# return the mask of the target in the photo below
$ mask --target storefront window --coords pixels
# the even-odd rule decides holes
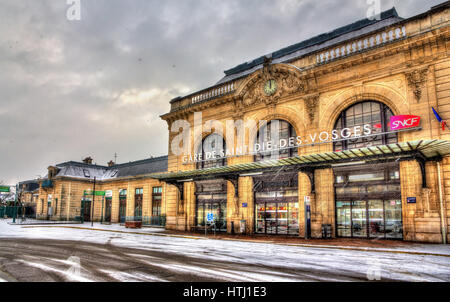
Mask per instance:
[[[335,125],[335,130],[342,130],[346,128],[353,129],[357,126],[371,125],[372,130],[372,134],[381,134],[368,137],[351,139],[334,143],[334,150],[339,151],[358,148],[396,143],[398,142],[397,135],[396,133],[386,134],[382,134],[390,131],[390,119],[393,113],[387,106],[379,102],[371,101],[366,101],[354,105],[343,111]]]
[[[255,194],[256,204],[255,208],[256,210],[255,217],[256,215],[256,233],[288,235],[299,235],[298,212],[299,212],[298,201],[298,195],[297,191],[280,191],[278,192],[258,192]]]
[[[337,235],[341,237],[374,238],[381,238],[402,239],[402,211],[400,178],[392,178],[392,175],[399,175],[399,168],[398,163],[385,163],[381,164],[366,165],[355,167],[350,167],[335,169],[336,179],[341,178],[350,181],[340,182],[335,181],[336,199],[336,215]]]
[[[289,139],[294,138],[296,139],[297,135],[295,130],[290,123],[283,120],[272,120],[260,129],[257,136],[257,143],[259,147],[258,152],[255,156],[255,161],[260,161],[293,157],[298,155],[298,148],[289,145]],[[281,142],[283,142],[284,146],[281,146]]]

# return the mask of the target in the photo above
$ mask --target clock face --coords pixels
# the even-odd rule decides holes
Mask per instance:
[[[275,93],[277,89],[277,85],[276,81],[272,79],[273,80],[268,80],[264,86],[264,92],[269,96]]]

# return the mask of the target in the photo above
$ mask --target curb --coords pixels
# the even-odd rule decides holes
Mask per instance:
[[[450,254],[443,254],[424,252],[419,252],[395,250],[391,250],[372,248],[363,248],[344,246],[315,245],[309,244],[278,243],[271,241],[269,242],[265,241],[249,240],[226,238],[219,239],[211,238],[207,238],[194,236],[180,235],[167,234],[149,233],[144,233],[124,231],[114,230],[110,230],[91,228],[80,227],[66,226],[23,226],[23,228],[40,228],[44,227],[49,228],[62,228],[97,231],[116,233],[139,235],[152,236],[162,237],[181,238],[196,240],[221,240],[241,242],[247,242],[265,244],[272,244],[281,246],[304,247],[312,248],[331,249],[346,250],[368,252],[382,253],[403,254],[425,256],[430,256],[445,257],[450,258]]]

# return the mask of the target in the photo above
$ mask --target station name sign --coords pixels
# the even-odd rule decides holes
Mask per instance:
[[[325,131],[308,134],[304,136],[299,136],[273,140],[262,142],[258,142],[250,146],[244,146],[233,148],[220,148],[220,146],[206,152],[204,147],[202,152],[182,156],[183,164],[202,162],[240,156],[255,155],[260,153],[281,151],[289,149],[315,145],[320,144],[367,138],[403,131],[408,131],[417,130],[420,125],[421,118],[419,116],[407,115],[400,115],[398,116],[392,116],[388,125],[388,132],[382,132],[383,128],[381,124],[367,124],[329,131]]]

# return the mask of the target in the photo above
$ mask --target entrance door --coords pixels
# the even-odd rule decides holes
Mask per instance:
[[[349,201],[340,201],[336,203],[337,217],[337,235],[341,237],[351,237],[351,202]]]
[[[383,200],[368,200],[368,222],[369,238],[384,238],[384,204]]]
[[[403,239],[402,218],[402,203],[400,199],[394,200],[385,200],[385,226],[386,238],[397,239]]]
[[[112,202],[112,198],[108,197],[105,201],[105,222],[111,222],[111,218]]]
[[[87,200],[83,201],[82,202],[82,213],[83,221],[88,222],[91,220],[91,201],[85,201]]]
[[[278,203],[277,208],[277,234],[287,235],[288,233],[288,203]]]
[[[127,202],[126,198],[120,198],[119,203],[119,222],[121,223],[125,223],[126,219],[126,212]]]
[[[227,224],[226,213],[227,207],[226,194],[201,194],[197,196],[197,214],[196,218],[197,220],[197,225],[202,227],[210,223],[207,223],[207,214],[214,214],[214,220],[216,231],[227,232]]]
[[[366,201],[353,201],[352,204],[352,227],[353,237],[367,237],[367,207],[366,209],[367,204]]]

